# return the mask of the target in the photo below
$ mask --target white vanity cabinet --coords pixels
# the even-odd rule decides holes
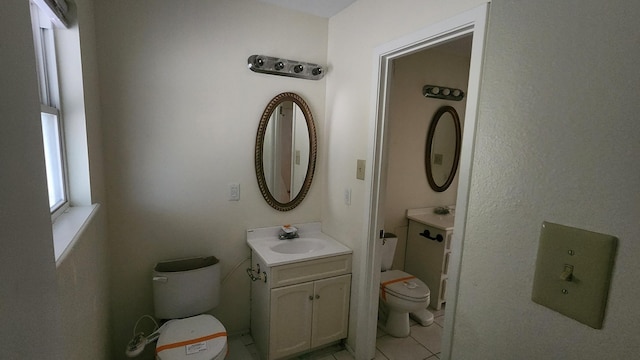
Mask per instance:
[[[417,277],[425,283],[430,288],[430,306],[438,311],[445,301],[448,273],[448,266],[451,249],[453,227],[447,229],[428,225],[410,218],[409,222],[406,253],[405,267],[405,271]]]
[[[351,254],[328,257],[268,267],[259,255],[252,251],[252,267],[259,267],[263,278],[252,282],[251,315],[251,331],[262,360],[274,360],[297,354],[335,342],[347,337],[351,279]]]

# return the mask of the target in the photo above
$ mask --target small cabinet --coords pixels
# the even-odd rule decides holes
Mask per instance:
[[[347,333],[348,305],[351,275],[344,275],[326,279],[278,288],[271,290],[271,303],[270,344],[269,359],[275,359],[321,346],[346,337]]]
[[[406,254],[405,271],[417,277],[425,283],[430,288],[430,306],[438,311],[445,302],[446,289],[448,277],[448,269],[453,229],[445,230],[431,226],[426,225],[413,220],[409,220]]]
[[[298,354],[336,342],[347,337],[351,279],[351,255],[344,255],[289,264],[269,268],[261,265],[261,259],[254,253],[253,262],[265,270],[266,281],[256,281],[252,283],[251,316],[252,335],[262,359],[267,360],[279,359]]]

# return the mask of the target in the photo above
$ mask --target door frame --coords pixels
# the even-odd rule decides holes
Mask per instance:
[[[451,257],[450,258],[447,303],[442,348],[442,359],[450,359],[453,342],[453,333],[457,302],[459,278],[469,197],[478,108],[478,104],[489,3],[477,7],[375,48],[373,56],[373,80],[376,85],[372,90],[371,118],[369,126],[366,173],[369,180],[365,184],[365,239],[362,247],[363,253],[360,270],[363,280],[359,285],[361,295],[358,302],[357,319],[360,334],[356,340],[357,360],[373,359],[375,355],[381,252],[380,232],[384,225],[384,199],[386,186],[388,105],[391,79],[391,66],[393,60],[443,43],[468,34],[473,34],[467,94],[466,112],[459,167],[459,179]]]

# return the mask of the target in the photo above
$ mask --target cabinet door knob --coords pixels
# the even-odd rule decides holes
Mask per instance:
[[[309,300],[313,300],[313,296],[311,294],[309,297]]]
[[[320,296],[316,294],[315,297],[315,299],[319,299],[320,297]]]

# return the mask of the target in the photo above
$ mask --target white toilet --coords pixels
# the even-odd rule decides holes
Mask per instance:
[[[163,360],[177,360],[181,359],[198,360],[214,360],[225,359],[228,351],[226,328],[215,317],[203,313],[216,307],[219,303],[220,291],[220,265],[218,259],[211,256],[165,261],[157,263],[154,269],[153,278],[153,287],[155,314],[156,319],[169,320],[160,327],[158,340],[156,346],[156,359]]]
[[[430,291],[426,284],[411,274],[398,270],[390,270],[392,265],[398,238],[394,234],[385,233],[382,242],[382,257],[381,268],[379,317],[381,321],[380,325],[387,333],[395,337],[407,337],[410,332],[409,315],[424,327],[433,324],[433,314],[427,310],[430,299]]]

